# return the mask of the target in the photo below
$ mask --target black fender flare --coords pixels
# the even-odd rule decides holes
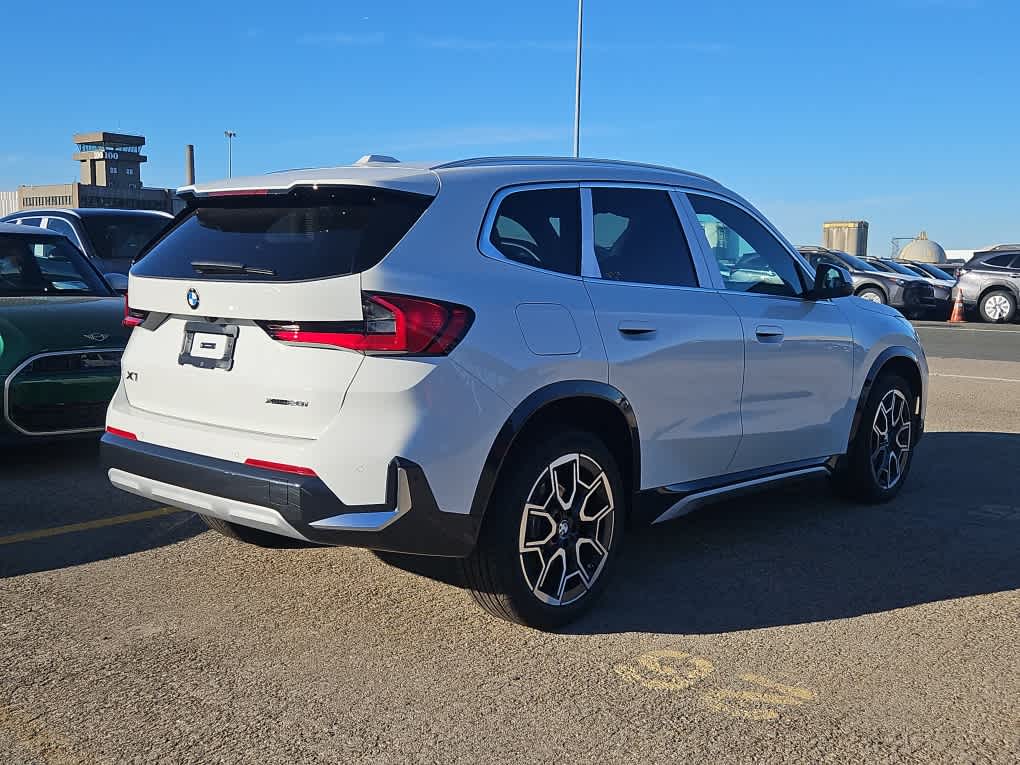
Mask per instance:
[[[881,371],[888,362],[896,358],[905,358],[914,364],[920,373],[921,364],[916,353],[912,350],[904,346],[890,346],[881,352],[872,364],[863,382],[851,424],[848,445],[853,442],[856,437],[867,401],[870,395],[871,390]],[[919,397],[923,394],[923,390],[919,393]]]
[[[608,383],[586,380],[567,380],[550,384],[534,391],[515,407],[497,434],[482,468],[470,510],[470,515],[481,520],[492,494],[497,479],[506,458],[519,435],[534,417],[550,404],[569,399],[595,398],[613,404],[623,416],[630,432],[632,459],[631,467],[636,490],[640,483],[640,443],[636,417],[632,406],[624,394]]]

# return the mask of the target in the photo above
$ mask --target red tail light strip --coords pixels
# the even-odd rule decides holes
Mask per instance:
[[[316,473],[310,468],[296,466],[251,458],[247,458],[244,464],[249,466],[281,472],[299,475],[315,477]]]
[[[137,437],[134,433],[109,426],[106,427],[106,432],[112,435],[130,440],[137,441]]]

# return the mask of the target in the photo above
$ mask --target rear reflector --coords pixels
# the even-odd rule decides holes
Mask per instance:
[[[465,306],[411,296],[376,293],[362,293],[363,320],[350,322],[262,322],[261,326],[273,338],[281,342],[335,347],[375,354],[440,356],[449,354],[466,334],[473,320],[473,312]]]
[[[315,477],[316,473],[312,470],[313,469],[251,458],[247,458],[244,464],[254,467],[292,474]]]
[[[137,436],[133,433],[113,427],[107,426],[106,428],[106,432],[112,435],[130,440],[137,440]]]
[[[124,316],[122,320],[122,326],[129,328],[139,326],[144,322],[148,315],[148,311],[142,311],[137,309],[133,309],[129,306],[127,293],[125,293],[124,300]]]

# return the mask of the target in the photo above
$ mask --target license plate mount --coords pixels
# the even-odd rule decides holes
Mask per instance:
[[[233,325],[226,325],[204,322],[190,321],[185,324],[184,341],[177,362],[181,365],[189,365],[205,369],[221,369],[228,371],[232,369],[234,361],[234,351],[240,327]]]

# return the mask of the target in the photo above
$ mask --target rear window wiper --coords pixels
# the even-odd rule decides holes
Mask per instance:
[[[268,268],[256,267],[234,262],[198,261],[194,261],[190,264],[196,272],[204,274],[227,273],[237,273],[272,276],[276,276],[276,271]]]

